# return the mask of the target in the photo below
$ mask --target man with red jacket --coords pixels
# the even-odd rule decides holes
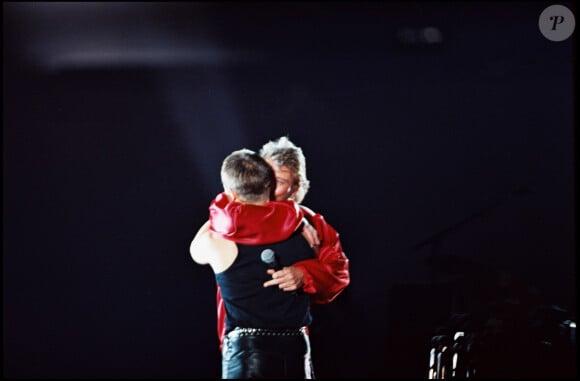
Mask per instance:
[[[273,279],[264,284],[265,287],[276,286],[286,292],[294,292],[299,289],[310,295],[312,303],[321,304],[330,303],[350,284],[349,261],[344,252],[337,232],[324,218],[321,214],[316,213],[301,204],[300,209],[306,218],[305,224],[302,233],[310,243],[316,254],[315,258],[299,261],[278,271],[268,270]],[[293,201],[300,204],[308,192],[310,185],[306,175],[306,161],[302,149],[285,137],[263,144],[259,154],[273,167],[276,178],[275,201]],[[217,306],[217,328],[221,348],[226,328],[225,322],[226,314],[220,290],[218,285],[216,298]],[[231,220],[231,216],[226,209],[222,199],[222,203],[214,201],[210,208],[210,220],[219,217],[223,221]],[[263,226],[265,221],[255,219],[256,227]],[[255,239],[254,243],[259,243],[259,239]]]
[[[313,229],[307,224],[302,234],[307,235],[308,240],[313,242],[313,247],[317,254],[317,258],[297,263],[289,268],[289,274],[274,274],[275,279],[266,285],[279,285],[284,291],[291,291],[302,288],[304,292],[311,294],[311,300],[315,303],[322,304],[331,302],[350,282],[349,262],[343,250],[339,239],[339,235],[333,227],[327,223],[323,216],[302,205],[300,207]],[[275,200],[280,201],[292,200],[300,205],[311,186],[306,174],[306,162],[302,149],[284,136],[264,144],[260,151],[260,155],[271,165],[274,170],[277,182],[275,193]],[[299,272],[293,271],[292,267],[296,268]]]

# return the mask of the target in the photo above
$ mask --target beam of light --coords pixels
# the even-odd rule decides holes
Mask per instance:
[[[154,47],[138,49],[118,49],[106,47],[99,49],[71,49],[44,55],[41,61],[43,67],[49,70],[69,70],[115,67],[135,67],[158,68],[193,67],[203,65],[228,65],[249,61],[250,55],[243,57],[239,54],[235,54],[229,51],[212,48],[188,49],[162,48]]]
[[[208,67],[187,73],[166,71],[159,73],[159,84],[162,92],[161,99],[169,117],[168,124],[177,128],[187,150],[188,157],[194,169],[191,173],[184,174],[184,176],[197,176],[195,181],[197,188],[192,190],[198,195],[202,194],[211,197],[221,190],[220,175],[221,164],[224,158],[235,149],[243,148],[248,139],[244,129],[238,103],[233,95],[232,86],[225,71],[221,69]]]
[[[116,67],[168,68],[207,65],[226,65],[250,62],[261,57],[259,52],[250,51],[238,41],[230,41],[229,46],[223,42],[221,27],[214,14],[208,11],[210,4],[148,3],[39,3],[13,3],[5,7],[11,18],[11,33],[19,38],[14,42],[28,64],[44,70],[68,70]]]

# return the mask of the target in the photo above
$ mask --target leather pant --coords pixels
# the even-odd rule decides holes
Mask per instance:
[[[253,378],[288,379],[314,379],[311,356],[309,335],[306,327],[298,329],[276,330],[269,329],[237,328],[228,333],[224,338],[222,350],[222,379],[249,379]]]

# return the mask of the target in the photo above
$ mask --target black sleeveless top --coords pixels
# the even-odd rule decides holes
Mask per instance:
[[[283,291],[276,286],[263,287],[263,283],[273,278],[265,272],[270,267],[261,261],[261,253],[266,249],[272,249],[276,254],[279,262],[283,267],[291,265],[298,261],[314,258],[314,252],[306,240],[301,234],[302,228],[299,228],[291,237],[284,241],[265,245],[245,245],[237,244],[238,250],[238,256],[230,267],[224,271],[215,275],[220,288],[226,311],[226,334],[237,326],[245,328],[267,328],[271,329],[296,328],[309,325],[311,320],[310,311],[310,296],[301,291],[291,292]]]

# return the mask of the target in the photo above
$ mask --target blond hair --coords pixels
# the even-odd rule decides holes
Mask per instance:
[[[272,160],[278,167],[284,166],[288,168],[294,177],[294,185],[298,185],[298,189],[294,196],[295,202],[301,203],[310,188],[310,182],[307,178],[306,171],[306,160],[301,148],[297,146],[285,136],[264,144],[260,150],[260,154],[263,158]]]

